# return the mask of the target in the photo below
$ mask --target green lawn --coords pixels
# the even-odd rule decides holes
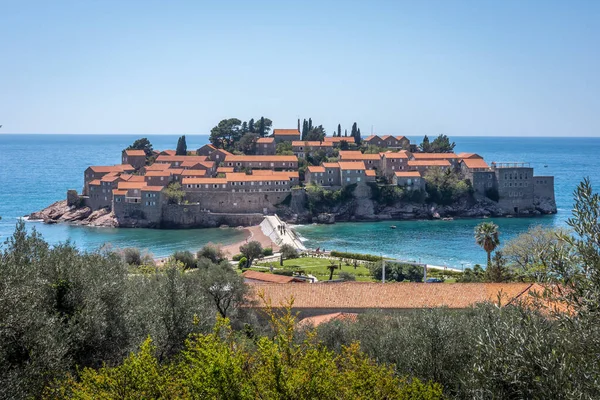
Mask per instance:
[[[330,264],[330,260],[321,258],[306,257],[304,258],[285,260],[283,269],[294,270],[303,270],[305,273],[313,275],[320,280],[328,280],[330,273],[328,267]],[[368,268],[359,265],[355,269],[353,265],[345,265],[343,262],[341,270],[339,269],[339,259],[336,263],[338,267],[334,272],[334,279],[338,278],[341,271],[355,275],[357,281],[372,281]],[[269,263],[259,263],[260,266],[269,266]],[[262,269],[252,268],[252,269],[264,272],[269,272]],[[275,263],[274,268],[280,268],[279,263]]]

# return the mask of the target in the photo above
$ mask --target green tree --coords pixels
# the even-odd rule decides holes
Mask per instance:
[[[357,132],[358,132],[357,124],[358,123],[354,122],[351,129],[351,137],[355,138],[356,139]]]
[[[215,147],[227,149],[232,149],[235,142],[239,140],[242,134],[241,131],[241,120],[235,118],[221,120],[218,125],[211,129],[211,132],[209,140]]]
[[[299,255],[297,249],[293,246],[289,244],[283,244],[280,248],[280,252],[281,254],[284,259],[294,259],[299,257]]]
[[[427,135],[425,135],[422,142],[419,147],[422,152],[429,153],[433,152],[432,147],[430,143],[429,139]]]
[[[431,152],[436,153],[451,153],[454,151],[455,143],[453,142],[451,143],[448,137],[444,134],[440,134],[436,139],[434,139],[430,146]]]
[[[511,281],[512,277],[508,268],[506,265],[506,260],[503,255],[502,251],[496,251],[493,258],[491,263],[488,267],[485,272],[486,277],[485,278],[487,282],[492,282],[496,283],[507,282]]]
[[[181,204],[185,197],[185,192],[183,191],[179,182],[172,182],[166,187],[165,192],[166,197],[169,204]]]
[[[255,130],[255,122],[253,118],[248,122],[248,131],[251,133],[256,133]]]
[[[152,145],[148,139],[146,138],[140,138],[142,139],[135,140],[133,144],[127,147],[127,150],[143,150],[146,154],[147,158],[153,155],[153,149]]]
[[[226,260],[226,257],[221,247],[209,243],[201,248],[197,253],[197,258],[200,259],[205,258],[209,260],[213,263],[218,264]]]
[[[305,141],[309,130],[308,126],[308,122],[305,118],[303,121],[303,123],[301,135],[301,140]]]
[[[341,124],[338,124],[337,131],[337,137],[341,137]]]
[[[176,155],[187,155],[187,147],[185,135],[182,135],[178,140],[177,146],[176,149]]]
[[[362,141],[361,132],[359,127],[357,130],[357,132],[355,137],[355,141],[357,145],[360,145]]]
[[[258,131],[258,135],[261,137],[265,136],[265,121],[264,117],[261,117],[260,119]]]
[[[257,139],[256,134],[252,133],[247,133],[242,136],[240,140],[236,143],[236,147],[238,151],[242,152],[243,154],[250,155],[255,154],[256,150],[256,143]]]
[[[496,248],[500,244],[498,226],[492,222],[482,222],[475,227],[474,233],[476,244],[480,246],[487,254],[487,268],[490,268],[491,264],[491,254]]]
[[[290,141],[284,141],[279,143],[276,146],[276,154],[279,155],[294,155],[292,145]]]
[[[251,241],[239,247],[240,253],[244,255],[247,259],[246,267],[250,267],[255,259],[261,257],[263,249],[261,244],[257,241]]]
[[[329,278],[330,282],[333,278],[333,275],[335,270],[338,269],[338,265],[336,261],[337,260],[329,260],[329,264],[327,267],[327,268],[330,272]]]
[[[196,266],[196,260],[193,254],[189,251],[177,251],[171,256],[173,260],[182,264],[185,269],[189,269],[197,267]]]
[[[303,140],[310,141],[323,141],[326,135],[325,129],[322,125],[318,125],[320,126],[310,128],[310,129],[306,135],[306,138]]]
[[[202,295],[213,305],[222,318],[230,317],[235,314],[242,303],[247,292],[247,286],[244,284],[243,277],[237,274],[231,267],[227,261],[215,264],[208,268],[202,268],[198,270],[199,281],[198,286]]]

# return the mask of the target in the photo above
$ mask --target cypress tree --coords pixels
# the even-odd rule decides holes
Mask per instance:
[[[341,137],[341,124],[338,124],[337,131],[337,137]]]
[[[260,137],[263,137],[265,134],[265,122],[264,117],[261,117],[259,125],[259,128],[258,133]]]
[[[359,145],[361,144],[361,132],[359,127],[357,130],[357,132],[355,138],[356,144]]]
[[[305,140],[306,136],[308,133],[308,123],[305,118],[303,121],[303,126],[301,134],[301,139],[304,140]]]
[[[297,124],[298,130],[300,133],[301,129],[300,124],[300,120],[298,117]]]
[[[178,140],[177,146],[176,149],[176,155],[187,155],[187,147],[185,135],[182,135]]]
[[[254,132],[255,130],[254,124],[254,120],[253,118],[251,119],[250,120],[248,124],[248,131],[251,133],[256,133]]]
[[[308,125],[308,131],[312,130],[313,126],[312,124],[312,120],[313,119],[309,118]]]
[[[349,136],[347,134],[347,129],[345,129],[344,137],[345,137]]]
[[[352,126],[351,134],[351,138],[352,137],[356,138],[357,130],[357,124],[355,121]]]

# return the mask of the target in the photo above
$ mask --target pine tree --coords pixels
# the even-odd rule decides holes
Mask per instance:
[[[255,123],[254,119],[250,119],[250,121],[248,123],[248,131],[251,133],[255,133],[255,129],[254,124]]]
[[[352,137],[356,138],[357,130],[357,124],[355,121],[352,126],[351,133],[351,137]]]
[[[341,137],[341,124],[338,124],[337,131],[337,137]]]
[[[177,146],[176,149],[176,155],[187,155],[187,147],[185,135],[182,135],[178,140]]]
[[[263,137],[265,134],[265,121],[264,117],[261,117],[259,125],[259,128],[258,133],[260,137]]]

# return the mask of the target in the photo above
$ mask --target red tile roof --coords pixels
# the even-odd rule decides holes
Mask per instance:
[[[224,178],[184,178],[182,179],[182,183],[183,185],[190,184],[226,184],[227,182],[228,181]]]
[[[175,162],[186,162],[191,161],[198,162],[202,162],[207,160],[206,156],[187,156],[178,155],[180,156],[174,155],[173,156],[167,155],[160,155],[156,158],[156,162],[160,163],[164,162],[168,163]]]
[[[125,150],[125,154],[128,156],[146,156],[146,154],[144,150],[135,150],[129,149],[131,150]]]
[[[384,135],[386,136],[382,136],[381,139],[385,141],[385,140],[392,139],[397,140],[396,138],[390,135]]]
[[[353,137],[327,137],[327,135],[324,139],[324,141],[328,142],[339,143],[343,141],[345,141],[348,143],[355,143],[355,138]]]
[[[427,153],[417,152],[419,153],[414,153],[412,154],[415,160],[424,160],[445,159],[456,159],[459,157],[455,154],[453,153]]]
[[[365,141],[367,141],[368,142],[374,139],[382,139],[377,135],[371,135],[362,140]]]
[[[489,165],[482,159],[478,158],[466,158],[468,159],[463,159],[462,162],[470,169],[489,169]]]
[[[171,172],[169,170],[166,170],[162,171],[147,171],[145,175],[147,177],[167,177],[171,176]]]
[[[337,163],[339,164],[341,170],[366,170],[364,162],[354,161],[349,161],[345,162],[341,161]]]
[[[154,163],[154,164],[147,166],[146,166],[143,168],[147,171],[159,171],[164,170],[170,168],[170,164]]]
[[[256,143],[261,144],[267,144],[274,143],[275,139],[272,137],[262,137],[257,139]]]
[[[355,322],[358,318],[358,313],[353,313],[338,312],[310,317],[305,318],[299,321],[298,326],[303,327],[316,327],[324,323],[332,321],[346,321]]]
[[[437,160],[409,160],[407,164],[414,167],[423,166],[427,167],[428,166],[450,167],[451,165],[449,161],[444,159],[439,159]]]
[[[273,284],[285,284],[295,282],[299,281],[293,277],[268,273],[265,273],[257,271],[248,270],[242,273],[244,278]]]
[[[176,154],[176,150],[164,150],[159,153],[161,155],[175,156]]]
[[[419,178],[421,177],[421,173],[418,171],[397,171],[394,173],[396,177],[409,178]]]
[[[205,176],[207,171],[205,170],[186,170],[181,174],[187,177],[193,176],[197,177],[198,176]],[[231,169],[233,169],[232,167]]]
[[[274,135],[300,135],[300,131],[296,129],[274,129],[273,132]]]
[[[229,155],[225,157],[225,162],[297,162],[298,160],[297,156],[285,155]]]
[[[407,159],[409,158],[409,154],[406,150],[402,150],[398,152],[390,152],[380,153],[380,155],[387,159]]]
[[[392,283],[348,282],[332,284],[321,283],[301,285],[286,285],[270,284],[250,285],[251,293],[255,296],[259,290],[263,291],[266,299],[271,300],[273,306],[284,304],[293,296],[294,300],[294,308],[320,309],[416,309],[440,307],[444,306],[455,309],[466,308],[481,302],[497,302],[499,293],[502,306],[528,294],[533,285],[529,283],[450,283],[438,284],[416,283]]]
[[[381,156],[378,154],[366,154],[362,153],[359,151],[339,151],[339,156],[340,160],[380,160]]]
[[[217,173],[223,173],[230,172],[234,172],[234,167],[218,167],[217,169]]]
[[[119,165],[107,166],[93,166],[87,167],[90,169],[95,173],[103,173],[116,172],[133,171],[136,169],[131,166],[132,165],[126,164],[117,164]]]
[[[310,172],[313,173],[321,172],[325,172],[325,167],[321,166],[310,166],[306,169]]]
[[[125,195],[127,194],[127,190],[112,189],[114,190],[112,191],[113,195]]]
[[[397,136],[394,138],[399,141],[407,140],[409,139],[404,136]]]
[[[118,189],[141,189],[146,186],[146,182],[142,182],[134,181],[132,182],[118,182]]]
[[[317,147],[332,147],[334,143],[330,142],[310,141],[292,141],[292,146],[296,146]]]
[[[159,192],[161,191],[166,187],[162,186],[146,186],[141,189],[143,193],[144,192],[150,191],[151,192]]]
[[[326,168],[334,168],[338,169],[340,167],[338,162],[325,162],[321,164],[323,165],[322,166]]]
[[[365,173],[366,176],[375,177],[376,175],[376,171],[374,170],[366,170]]]
[[[248,175],[245,173],[226,173],[226,180],[229,182],[258,182],[263,181],[261,182],[272,181],[290,181],[290,176],[285,174],[269,175]]]

